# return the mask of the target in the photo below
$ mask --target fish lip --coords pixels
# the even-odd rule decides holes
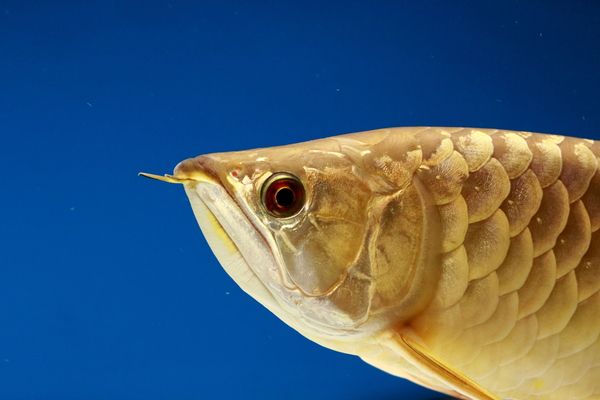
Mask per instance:
[[[204,155],[186,159],[178,163],[175,167],[173,172],[173,176],[178,179],[199,182],[210,182],[218,184],[227,189],[227,185],[223,182],[218,173],[219,167],[218,162],[208,155]]]
[[[256,237],[260,238],[263,246],[267,253],[272,253],[272,250],[263,234],[254,224],[244,207],[240,204],[235,192],[229,183],[223,178],[225,174],[220,163],[209,154],[187,159],[180,162],[174,169],[173,175],[179,179],[191,181],[191,186],[207,188],[207,190],[196,191],[200,199],[221,225],[224,231],[242,254],[241,248],[245,246],[241,238],[235,239],[230,233],[230,229],[222,225],[227,219],[227,215],[217,208],[215,199],[211,199],[208,188],[213,187],[213,192],[220,189],[222,197],[218,200],[229,204],[229,211],[236,213],[240,220],[244,222],[247,227],[251,228]],[[244,256],[245,261],[252,270],[255,275],[260,275],[254,269],[251,262]]]
[[[231,201],[236,204],[241,211],[245,214],[245,209],[236,201],[236,195],[226,180],[222,179],[219,173],[221,169],[218,161],[212,158],[210,154],[186,159],[178,163],[174,168],[173,175],[176,179],[193,183],[211,183],[221,187],[226,191]],[[247,215],[245,216],[251,224],[251,222]]]
[[[227,184],[221,181],[215,172],[203,162],[197,162],[206,157],[202,156],[194,159],[185,160],[176,167],[174,173],[178,178],[187,179],[191,182],[184,184],[188,196],[197,198],[220,226],[223,232],[235,247],[238,254],[243,259],[244,265],[241,269],[246,271],[240,271],[240,265],[229,267],[212,249],[222,267],[238,285],[252,297],[276,315],[287,314],[291,310],[286,310],[269,287],[264,281],[265,276],[271,272],[265,267],[263,272],[255,270],[257,265],[271,264],[276,267],[276,262],[273,257],[272,250],[261,233],[247,216],[243,208],[239,205]],[[256,287],[250,288],[248,284],[250,280],[260,285],[261,290],[256,294]],[[204,227],[200,224],[205,237],[209,241],[209,233],[204,231]],[[248,272],[252,274],[252,278],[242,277]],[[257,263],[257,259],[262,260],[262,263]]]
[[[269,289],[263,282],[253,268],[251,263],[247,260],[243,253],[240,249],[238,245],[229,234],[225,228],[221,225],[223,231],[235,246],[239,255],[241,256],[247,269],[252,275],[264,290],[263,294],[268,295],[269,305],[263,304],[264,298],[260,298],[259,302],[269,309],[277,305],[278,305],[278,301]],[[218,260],[222,267],[231,278],[241,287],[242,287],[236,278],[233,277],[233,271],[228,270],[225,265]],[[220,224],[221,223],[218,217],[211,209],[205,201],[200,197],[200,199],[203,203],[207,209]],[[250,297],[254,297],[251,293]]]

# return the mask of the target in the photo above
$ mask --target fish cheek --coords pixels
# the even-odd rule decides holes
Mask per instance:
[[[300,289],[307,294],[317,296],[325,294],[341,280],[354,260],[357,250],[361,245],[361,230],[353,225],[335,221],[329,221],[314,217],[314,224],[305,224],[302,228],[286,233],[286,244],[282,243],[281,251],[289,276]]]
[[[440,244],[438,239],[428,236],[426,231],[431,233],[440,231],[430,226],[425,229],[431,221],[430,208],[425,203],[415,185],[417,180],[401,194],[388,198],[382,198],[379,205],[380,211],[373,210],[374,214],[379,214],[378,229],[370,238],[371,276],[376,286],[373,302],[373,311],[378,312],[395,308],[398,313],[407,316],[421,310],[431,297],[433,284],[438,279],[439,271],[426,268],[427,266],[440,264],[439,260],[434,260],[439,253],[431,250]],[[422,251],[425,247],[429,251]]]
[[[327,168],[323,170],[309,169],[306,176],[306,183],[311,199],[307,213],[301,224],[288,229],[283,229],[276,237],[284,263],[290,278],[302,291],[310,295],[319,296],[326,294],[343,280],[359,255],[365,234],[367,206],[370,196],[370,190],[347,168]]]

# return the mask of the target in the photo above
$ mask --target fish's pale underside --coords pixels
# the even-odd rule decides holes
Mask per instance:
[[[563,136],[488,129],[415,127],[387,129],[351,134],[286,146],[201,156],[182,161],[171,175],[160,179],[184,184],[198,222],[221,264],[243,289],[293,328],[321,345],[358,356],[382,370],[455,397],[469,399],[600,399],[600,142]]]

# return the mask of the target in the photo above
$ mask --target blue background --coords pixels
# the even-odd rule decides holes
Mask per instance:
[[[137,178],[137,171],[168,172],[181,159],[203,153],[294,142],[346,132],[401,125],[451,125],[511,128],[600,138],[600,6],[598,2],[505,1],[501,2],[432,1],[424,2],[187,2],[175,1],[0,2],[0,398],[5,399],[373,399],[438,399],[444,397],[383,373],[352,357],[323,349],[298,335],[240,291],[219,266],[202,238],[182,189]]]

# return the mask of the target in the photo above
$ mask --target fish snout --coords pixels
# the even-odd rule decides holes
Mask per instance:
[[[173,176],[178,179],[189,181],[206,182],[220,184],[221,180],[219,177],[220,166],[218,162],[209,156],[205,155],[202,155],[181,161],[174,169]]]

